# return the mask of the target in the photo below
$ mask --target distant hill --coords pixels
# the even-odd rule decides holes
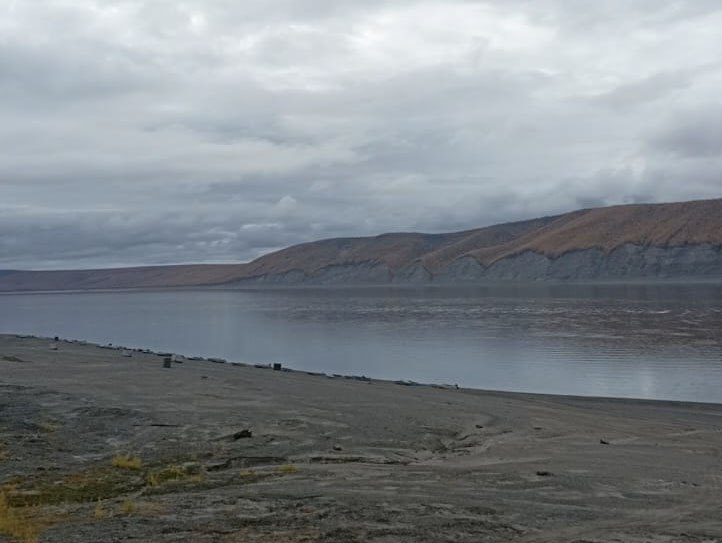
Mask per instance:
[[[0,271],[0,291],[76,290],[166,287],[179,286],[192,286],[223,283],[237,278],[244,265],[185,265],[83,270],[35,271],[9,270]]]
[[[0,271],[0,291],[176,287],[209,285],[443,283],[462,283],[507,280],[612,280],[636,278],[722,278],[722,199],[678,203],[627,205],[581,210],[559,215],[447,234],[393,233],[370,237],[328,239],[294,246],[265,255],[247,264],[162,266],[96,270],[52,271]]]

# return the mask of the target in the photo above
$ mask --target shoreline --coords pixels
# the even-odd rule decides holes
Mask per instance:
[[[572,394],[559,394],[467,387],[456,384],[420,382],[406,379],[384,379],[362,375],[344,374],[334,374],[313,371],[301,370],[286,366],[282,363],[279,372],[301,374],[320,378],[383,383],[414,387],[425,387],[446,390],[456,390],[471,394],[486,394],[511,395],[531,398],[546,399],[592,400],[603,401],[638,403],[655,403],[663,405],[712,406],[722,406],[722,402],[701,401],[613,396],[603,396]],[[269,370],[273,370],[273,363],[232,361],[219,357],[211,357],[199,355],[187,355],[180,353],[161,351],[156,351],[152,349],[109,344],[102,344],[90,341],[72,338],[55,337],[24,334],[0,333],[0,340],[4,337],[25,340],[38,340],[53,343],[62,343],[94,347],[99,349],[123,352],[138,353],[160,357],[176,357],[182,362],[224,364],[230,366]]]
[[[402,386],[394,382],[314,375],[301,371],[280,371],[248,365],[181,359],[168,368],[159,354],[112,347],[60,340],[0,334],[0,542],[24,541],[8,529],[8,514],[43,541],[90,543],[124,539],[160,542],[365,542],[388,543],[465,541],[674,542],[722,541],[719,497],[722,493],[722,404],[547,395],[448,388],[430,385]]]

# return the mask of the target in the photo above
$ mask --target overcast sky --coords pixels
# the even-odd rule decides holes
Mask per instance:
[[[609,204],[722,197],[722,4],[717,0],[508,0],[491,2],[468,0],[172,0],[0,0],[0,268],[69,268],[166,263],[246,261],[272,249],[319,238],[401,231],[449,231]]]

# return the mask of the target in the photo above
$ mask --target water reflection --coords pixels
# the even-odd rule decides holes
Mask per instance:
[[[451,289],[444,288],[283,289],[263,291],[207,290],[0,295],[0,327],[1,331],[55,335],[256,362],[282,361],[299,369],[460,384],[484,388],[556,393],[722,401],[722,285],[549,285],[545,284]]]

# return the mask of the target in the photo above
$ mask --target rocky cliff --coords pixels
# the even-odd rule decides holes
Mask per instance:
[[[236,284],[263,284],[271,282],[286,284],[362,284],[393,283],[402,284],[435,283],[446,284],[494,281],[669,279],[680,278],[722,278],[722,199],[667,204],[618,206],[575,211],[566,214],[448,234],[433,235],[413,234],[388,234],[374,238],[328,240],[294,247],[267,255],[250,264]]]
[[[630,205],[581,210],[559,215],[445,234],[394,233],[371,237],[330,239],[293,246],[261,257],[247,264],[225,265],[200,265],[69,271],[0,271],[0,291],[192,286],[207,285],[236,286],[317,284],[322,285],[393,284],[449,284],[500,281],[662,279],[710,278],[722,279],[722,199],[678,203]]]

